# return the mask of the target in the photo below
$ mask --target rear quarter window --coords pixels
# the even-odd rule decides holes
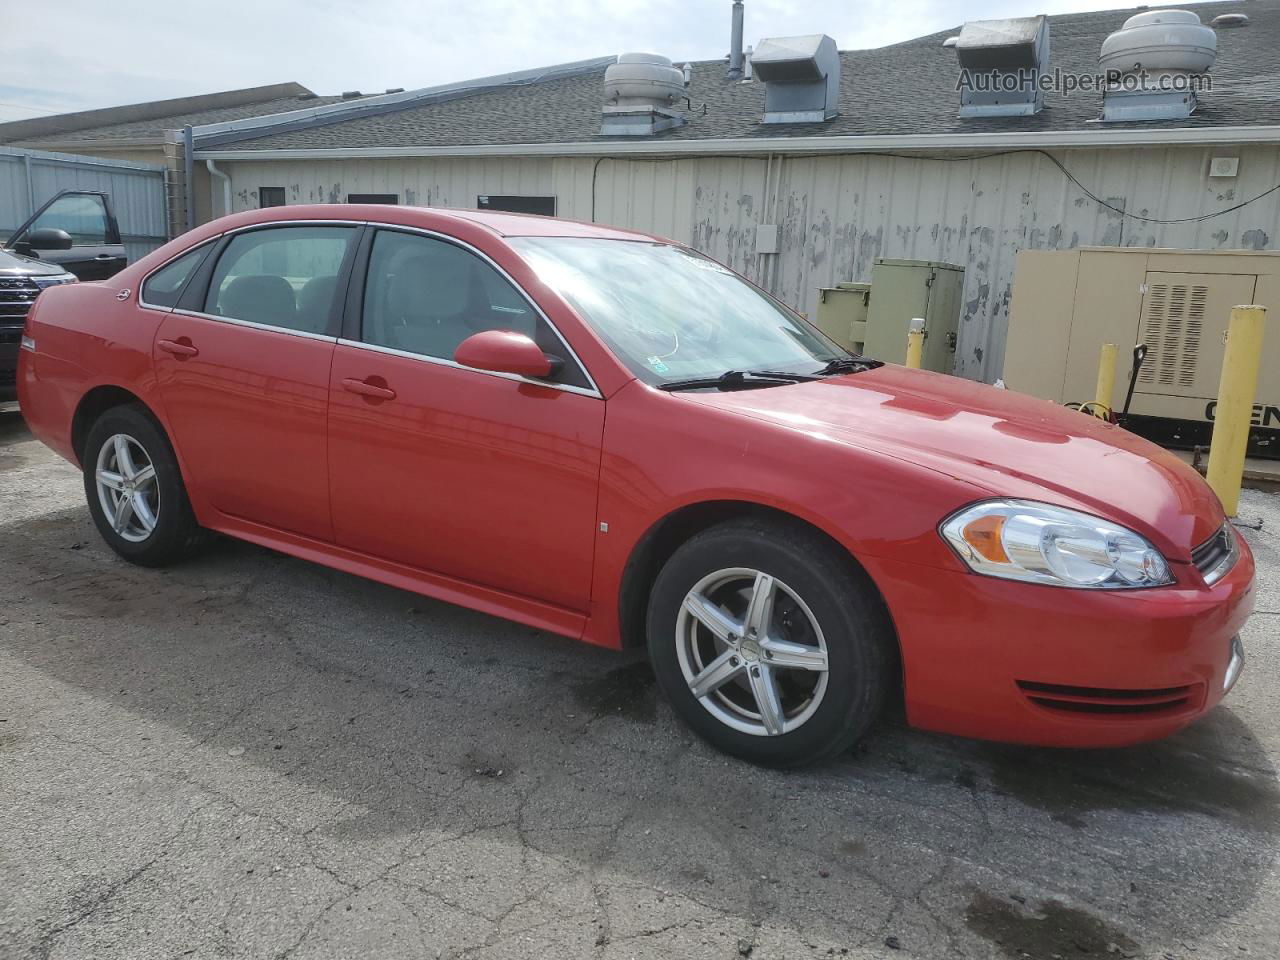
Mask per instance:
[[[212,244],[205,244],[180,256],[153,273],[143,282],[141,300],[146,305],[171,308],[176,306],[183,290],[212,248]]]

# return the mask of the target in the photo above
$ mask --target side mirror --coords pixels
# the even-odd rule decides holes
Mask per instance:
[[[14,248],[18,253],[28,254],[32,251],[41,251],[48,250],[52,251],[67,250],[73,246],[73,239],[67,231],[56,228],[38,228],[27,232],[14,244]]]
[[[512,331],[492,330],[474,334],[462,342],[455,351],[454,360],[459,364],[477,369],[543,379],[554,375],[563,363],[560,359],[545,354],[532,339],[523,334]]]

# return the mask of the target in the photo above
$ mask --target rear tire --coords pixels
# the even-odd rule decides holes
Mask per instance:
[[[778,767],[794,767],[821,761],[848,749],[878,717],[890,687],[895,638],[877,590],[840,547],[814,532],[786,522],[750,519],[725,522],[697,535],[677,549],[659,573],[650,596],[647,625],[649,651],[658,683],[686,724],[719,749],[753,763]]]
[[[191,554],[204,540],[204,532],[196,522],[173,450],[162,429],[142,405],[130,404],[111,408],[101,415],[89,431],[82,454],[84,486],[90,513],[103,539],[122,558],[141,566],[165,566]]]

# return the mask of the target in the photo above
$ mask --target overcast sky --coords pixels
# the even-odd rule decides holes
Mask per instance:
[[[211,0],[161,3],[149,0],[61,0],[42,14],[37,6],[11,5],[0,31],[0,121],[296,80],[320,94],[418,87],[628,51],[657,52],[677,60],[714,58],[727,53],[731,0],[261,0]],[[746,42],[753,45],[762,37],[828,32],[843,50],[880,46],[978,19],[1113,8],[1126,4],[1101,0],[1049,0],[1032,5],[1003,0],[746,0]]]

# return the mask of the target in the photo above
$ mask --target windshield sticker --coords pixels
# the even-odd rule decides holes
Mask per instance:
[[[656,372],[662,374],[669,372],[669,368],[659,356],[650,356],[646,360]]]
[[[701,257],[689,254],[683,251],[677,251],[681,257],[694,266],[698,268],[723,275],[732,276],[732,272],[714,261]]]

